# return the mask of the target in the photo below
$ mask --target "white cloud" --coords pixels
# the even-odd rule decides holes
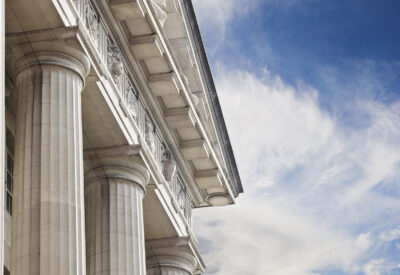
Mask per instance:
[[[218,79],[218,86],[222,101],[225,117],[228,122],[229,129],[232,134],[233,143],[239,145],[234,151],[245,158],[237,158],[243,173],[259,180],[260,172],[274,181],[283,173],[308,160],[309,156],[317,154],[329,144],[330,155],[341,148],[334,134],[334,125],[328,114],[322,112],[316,104],[317,94],[314,90],[307,90],[299,94],[295,89],[284,84],[279,78],[271,76],[265,72],[261,80],[250,73],[237,71],[230,75],[228,71],[222,79]],[[256,164],[248,161],[262,159],[265,161]],[[247,131],[242,131],[245,124]]]
[[[223,44],[227,42],[226,35],[227,29],[230,25],[229,23],[233,20],[245,15],[255,7],[260,0],[254,0],[250,1],[246,0],[194,0],[193,3],[198,21],[201,27],[202,32],[208,35],[210,41],[213,41],[212,48],[209,49],[212,53],[217,51]]]
[[[322,268],[339,266],[345,268],[351,268],[352,262],[370,247],[369,235],[361,235],[355,238],[351,238],[341,233],[322,227],[317,223],[287,211],[269,202],[249,198],[239,200],[238,205],[225,209],[218,209],[202,211],[201,216],[197,221],[196,227],[201,235],[212,239],[212,245],[205,254],[208,267],[218,271],[210,274],[224,275],[249,274],[299,275],[318,274],[312,270]]]
[[[212,37],[209,39],[213,41],[213,50],[215,50],[224,43],[231,43],[226,40],[226,33],[228,28],[232,26],[232,21],[239,20],[248,14],[257,12],[257,8],[262,3],[267,4],[272,8],[286,9],[294,6],[304,0],[193,0],[193,3],[198,21],[201,26],[201,31]]]
[[[203,27],[207,27],[211,26],[215,28],[220,28],[224,29],[228,23],[238,17],[245,15],[250,12],[260,4],[263,3],[272,7],[288,9],[305,0],[250,0],[252,1],[244,0],[193,0],[193,3],[199,22],[207,24]]]
[[[373,259],[364,265],[363,270],[366,275],[377,275],[392,274],[391,271],[395,270],[398,272],[400,267],[396,264],[388,262],[384,259],[383,258],[379,258],[377,259]],[[397,273],[396,273],[394,274],[399,274]]]
[[[381,270],[383,265],[385,261],[384,259],[375,259],[371,261],[364,267],[364,271],[366,275],[379,275],[381,274]]]
[[[394,229],[382,232],[381,233],[379,236],[379,239],[385,242],[391,242],[391,241],[400,239],[400,228],[396,228],[398,229]]]
[[[217,209],[200,209],[195,225],[199,235],[210,246],[205,248],[204,255],[211,271],[205,274],[226,275],[253,274],[298,275],[324,274],[317,270],[332,269],[342,269],[349,273],[362,271],[366,274],[379,274],[379,266],[391,264],[384,259],[365,263],[377,241],[368,230],[382,231],[390,224],[396,223],[393,219],[400,210],[399,200],[375,189],[381,185],[393,185],[393,178],[400,161],[400,102],[385,106],[377,102],[355,101],[351,109],[342,111],[361,113],[367,120],[364,127],[343,126],[319,105],[318,92],[308,87],[292,87],[266,70],[258,75],[241,70],[231,71],[219,67],[215,78],[220,99],[244,186],[245,192],[234,206]],[[373,223],[374,227],[365,227],[364,233],[359,231],[362,225]]]
[[[198,19],[203,27],[209,28],[213,28],[219,32],[220,34],[225,32],[227,24],[236,17],[246,14],[248,12],[260,2],[260,0],[255,0],[251,1],[245,0],[194,0],[193,2]]]

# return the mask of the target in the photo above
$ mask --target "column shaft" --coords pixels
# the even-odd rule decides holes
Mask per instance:
[[[143,190],[139,187],[126,180],[112,179],[108,180],[104,179],[90,184],[86,189],[86,196],[87,230],[86,234],[87,238],[87,260],[88,264],[87,271],[88,275],[100,274],[104,275],[109,274],[116,274],[120,275],[129,274],[145,275],[145,265],[142,263],[145,261],[144,246],[143,217],[142,201],[143,197]]]
[[[134,164],[130,159],[125,162],[132,167],[114,165],[116,161],[108,159],[109,165],[100,166],[87,172],[85,176],[85,193],[87,273],[89,275],[146,275],[143,211],[143,199],[146,185],[149,179],[149,172],[143,167],[138,165],[133,169]],[[107,159],[101,159],[102,164],[107,164]]]
[[[63,63],[64,59],[66,64],[71,63],[71,58],[58,53],[42,53],[32,58],[37,60],[34,66],[29,60],[19,72],[17,78],[17,86],[19,93],[16,132],[15,169],[15,185],[13,205],[11,267],[11,275],[52,275],[56,274],[75,275],[85,274],[84,212],[83,195],[83,174],[81,114],[81,99],[80,95],[83,85],[82,76],[71,69],[57,65]]]

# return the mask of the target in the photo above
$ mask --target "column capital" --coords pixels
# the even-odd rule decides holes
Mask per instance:
[[[15,79],[20,72],[28,68],[40,68],[40,66],[55,66],[65,68],[73,71],[79,75],[84,80],[89,73],[90,67],[90,60],[84,52],[78,38],[79,29],[75,27],[71,28],[57,28],[39,31],[33,31],[20,34],[13,34],[6,36],[7,51],[6,64],[9,64],[12,74]]]
[[[74,72],[79,75],[83,82],[84,82],[89,72],[90,66],[89,59],[81,52],[72,48],[69,49],[65,46],[61,48],[55,48],[51,50],[42,50],[29,53],[19,58],[15,64],[14,71],[14,76],[16,80],[19,74],[19,73],[27,69],[35,69],[33,68],[41,69],[42,66],[54,66],[63,68],[68,69]]]
[[[158,248],[152,248],[146,250],[146,266],[148,271],[152,269],[159,268],[172,268],[182,270],[187,272],[191,274],[195,271],[197,264],[196,257],[182,249],[170,247],[169,248],[163,247]]]
[[[197,274],[200,272],[204,271],[204,264],[201,258],[192,242],[194,240],[187,236],[185,237],[174,237],[146,240],[146,245],[147,267],[148,275],[163,274],[174,274],[178,275],[187,274]],[[170,271],[174,271],[174,273],[169,273]]]
[[[97,182],[102,179],[119,179],[128,181],[138,185],[142,188],[145,194],[147,184],[148,184],[150,177],[150,172],[141,161],[138,155],[141,147],[135,146],[125,145],[123,146],[119,146],[86,150],[84,151],[85,171],[85,184],[88,185],[94,182]]]

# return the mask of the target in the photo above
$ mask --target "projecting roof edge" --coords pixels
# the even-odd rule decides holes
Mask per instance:
[[[204,77],[207,88],[205,92],[210,99],[213,115],[216,120],[218,129],[218,134],[223,142],[224,151],[223,151],[226,156],[229,173],[233,180],[233,184],[229,183],[237,195],[243,193],[243,189],[239,173],[226,126],[216,90],[213,78],[206,53],[193,7],[192,0],[184,0],[182,2],[186,12],[194,40],[196,49],[198,53],[200,61],[200,68]]]

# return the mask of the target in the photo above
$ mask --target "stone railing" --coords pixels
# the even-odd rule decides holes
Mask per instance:
[[[180,178],[172,152],[149,114],[149,112],[143,103],[142,97],[132,83],[131,77],[126,69],[124,61],[119,47],[114,37],[108,32],[104,22],[92,3],[88,0],[71,0],[80,18],[94,47],[104,66],[108,71],[110,80],[118,91],[120,99],[120,105],[126,114],[131,117],[139,130],[139,134],[151,153],[152,160],[160,173],[162,174],[173,200],[185,218],[188,225],[191,226],[191,218],[192,204],[185,186]]]
[[[188,198],[186,189],[185,185],[182,182],[179,177],[175,177],[171,180],[170,185],[170,187],[175,198],[177,198],[177,205],[180,210],[184,215],[187,221],[189,226],[193,225],[192,224],[191,220],[192,214],[192,204],[189,197]]]

